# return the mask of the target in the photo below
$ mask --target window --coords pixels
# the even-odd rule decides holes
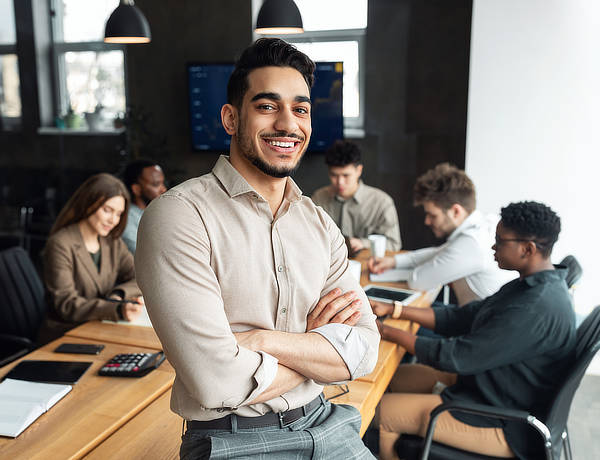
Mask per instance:
[[[316,61],[344,61],[343,98],[343,105],[345,136],[350,137],[362,135],[364,112],[364,40],[367,24],[367,10],[368,0],[294,0],[302,16],[305,33],[283,36],[279,37],[291,43]],[[262,4],[262,0],[253,0],[254,23]]]
[[[118,0],[50,0],[54,14],[52,22],[53,42],[53,53],[55,69],[55,87],[57,106],[57,116],[65,115],[70,109],[79,115],[101,109],[104,124],[93,128],[110,128],[112,120],[126,109],[126,99],[124,46],[117,44],[107,44],[103,42],[105,22],[118,4]]]
[[[18,129],[21,124],[21,109],[20,82],[18,64],[18,60],[16,52],[16,36],[13,1],[11,0],[0,0],[0,130],[11,130]]]

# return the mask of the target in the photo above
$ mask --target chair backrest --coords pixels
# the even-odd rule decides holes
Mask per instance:
[[[46,313],[46,305],[44,297],[44,287],[27,252],[22,247],[14,247],[0,252],[0,315],[2,319],[0,323],[0,333],[9,334],[28,338],[35,341],[38,331]]]
[[[577,329],[577,338],[574,363],[560,388],[559,389],[546,418],[544,421],[550,430],[552,435],[552,440],[554,452],[554,458],[560,458],[560,450],[562,445],[561,437],[566,425],[571,404],[576,391],[579,386],[587,368],[597,352],[600,348],[600,306],[597,306],[587,317]]]
[[[580,279],[583,273],[583,270],[580,264],[577,260],[573,255],[567,255],[559,264],[566,266],[568,271],[566,281],[568,288],[571,289]]]

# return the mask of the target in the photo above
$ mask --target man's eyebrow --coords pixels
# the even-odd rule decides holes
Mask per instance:
[[[281,101],[281,97],[278,93],[270,92],[260,92],[262,93],[257,93],[251,100],[251,102],[253,102],[260,99],[269,99],[277,101]]]
[[[309,97],[305,96],[296,96],[294,100],[296,101],[294,102],[305,102],[311,104],[311,101]]]
[[[281,101],[281,95],[277,93],[271,92],[262,92],[256,94],[253,98],[252,96],[251,102],[261,99],[268,99],[276,101]],[[311,104],[310,98],[306,96],[296,96],[294,99],[295,102],[306,102]]]

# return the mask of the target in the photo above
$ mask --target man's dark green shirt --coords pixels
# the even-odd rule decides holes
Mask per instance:
[[[444,401],[466,401],[528,411],[541,417],[569,368],[574,356],[576,334],[574,313],[565,280],[567,270],[558,266],[555,270],[547,270],[507,283],[494,295],[461,307],[434,308],[435,318],[435,332],[445,337],[441,339],[418,337],[415,345],[418,361],[441,370],[458,374],[457,384],[445,389],[442,395]],[[519,458],[533,458],[539,446],[534,437],[523,437],[523,425],[518,422],[503,422],[466,414],[452,413],[455,418],[474,426],[499,426],[503,428],[507,441]]]

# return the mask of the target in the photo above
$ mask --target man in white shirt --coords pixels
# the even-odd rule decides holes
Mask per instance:
[[[438,238],[447,237],[446,242],[440,246],[422,249],[399,254],[394,257],[386,257],[369,260],[369,270],[374,273],[380,273],[391,268],[410,269],[408,280],[409,287],[420,290],[428,290],[437,286],[450,283],[460,306],[475,300],[487,297],[494,293],[504,284],[514,277],[514,273],[500,270],[494,260],[491,247],[494,243],[494,237],[497,218],[487,217],[475,209],[476,205],[475,186],[465,172],[447,163],[441,163],[417,179],[414,189],[414,205],[422,205],[425,212],[425,223]],[[390,305],[372,303],[375,313],[381,315]]]

